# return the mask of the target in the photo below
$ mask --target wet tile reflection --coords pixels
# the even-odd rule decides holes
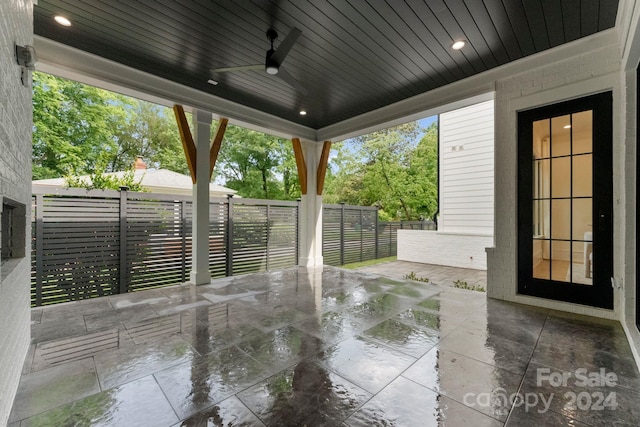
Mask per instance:
[[[623,330],[618,323],[487,299],[483,293],[326,267],[322,270],[293,269],[213,280],[203,287],[186,285],[32,310],[33,340],[8,425],[56,425],[276,426],[391,426],[495,426],[564,425],[577,426],[640,425],[640,377]],[[570,374],[581,367],[589,372],[614,372],[619,378],[613,386],[558,385],[536,381],[539,368]],[[616,393],[617,411],[601,411],[567,408],[567,392],[594,399],[598,393]],[[556,396],[543,413],[525,406],[523,398]]]
[[[271,377],[265,381],[238,394],[239,398],[267,425],[276,426],[336,425],[352,413],[363,403],[370,398],[371,394],[320,365],[310,360],[304,360],[294,366]]]

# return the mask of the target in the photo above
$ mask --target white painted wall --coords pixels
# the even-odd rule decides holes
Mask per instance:
[[[25,45],[32,44],[32,7],[31,0],[1,0],[0,5],[0,200],[5,198],[25,204],[29,216],[31,199],[31,128],[32,112],[31,89],[21,85],[21,71],[15,60],[15,44]],[[0,425],[6,425],[17,388],[25,356],[29,345],[30,335],[30,258],[26,257],[9,261],[0,267]],[[27,255],[30,250],[30,230],[26,231]],[[26,224],[31,222],[27,217]]]
[[[494,186],[494,100],[484,102],[443,113],[439,117],[440,192],[438,230],[450,233],[493,234]]]
[[[398,230],[398,242],[397,259],[405,261],[483,270],[487,270],[485,248],[492,245],[493,235],[480,235],[449,233],[437,231],[417,230]]]

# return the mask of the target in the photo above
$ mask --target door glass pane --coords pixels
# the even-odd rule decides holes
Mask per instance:
[[[534,163],[534,198],[542,199],[543,198],[550,198],[550,171],[551,159],[544,159],[542,160],[536,160]]]
[[[550,200],[535,200],[533,203],[534,208],[533,217],[534,224],[533,225],[533,229],[534,237],[543,237],[550,238]]]
[[[552,280],[564,282],[571,282],[570,272],[571,248],[571,243],[567,241],[560,241],[552,240],[551,251],[551,264]]]
[[[542,120],[536,121],[533,124],[533,148],[534,158],[540,159],[541,158],[546,158],[550,157],[549,147],[551,120],[549,119]]]
[[[590,285],[592,284],[592,263],[593,257],[592,252],[593,246],[591,241],[586,242],[572,242],[573,250],[572,275],[572,282],[575,283]]]
[[[572,156],[573,166],[573,171],[572,169],[573,179],[572,181],[573,185],[573,197],[592,197],[592,154],[583,154],[581,155]]]
[[[570,228],[571,222],[571,199],[551,199],[551,220],[550,224],[551,230],[551,239],[558,239],[569,240],[571,237],[571,232]]]
[[[572,117],[572,130],[573,148],[572,153],[575,154],[588,153],[592,152],[592,110],[582,112],[573,114]]]
[[[592,216],[592,198],[585,198],[583,199],[573,199],[572,220],[572,240],[582,241],[583,240],[592,240],[592,225],[593,221]]]
[[[540,279],[550,280],[550,272],[549,247],[550,240],[545,239],[533,239],[533,277]]]
[[[567,156],[571,154],[571,115],[567,115],[563,116],[555,117],[551,119],[551,157]]]
[[[560,158],[555,158],[551,159],[551,198],[566,198],[571,197],[571,157],[564,157]]]

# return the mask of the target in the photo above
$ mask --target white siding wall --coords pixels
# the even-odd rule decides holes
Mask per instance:
[[[494,181],[494,101],[491,100],[441,114],[439,122],[440,156],[440,195],[438,229],[444,232],[467,233],[493,235]]]
[[[6,198],[25,204],[29,214],[31,199],[31,130],[32,112],[31,89],[21,86],[20,68],[16,63],[14,50],[15,42],[21,45],[32,44],[32,7],[31,0],[0,0],[0,200]],[[30,275],[30,264],[28,256],[16,261],[11,261],[0,267],[0,426],[6,425],[12,405],[30,338],[30,313],[29,309]],[[27,255],[30,246],[27,238]],[[26,236],[30,236],[28,229]]]
[[[488,235],[478,235],[447,233],[437,231],[407,230],[398,230],[398,247],[397,256],[399,260],[482,270],[487,269],[485,248],[492,245],[493,237]]]

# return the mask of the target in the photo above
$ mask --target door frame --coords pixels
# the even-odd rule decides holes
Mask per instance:
[[[635,310],[635,323],[638,330],[640,331],[640,283],[639,279],[640,271],[640,252],[637,243],[640,238],[640,217],[639,213],[640,209],[640,204],[639,200],[640,196],[640,172],[639,168],[640,162],[640,134],[638,136],[640,108],[640,63],[636,70],[636,160],[635,166],[636,180],[636,201],[635,206],[636,214],[636,228],[634,246],[636,256],[635,259],[635,277],[636,287]]]
[[[613,289],[609,280],[613,273],[613,181],[612,130],[612,111],[613,99],[611,91],[600,93],[518,112],[518,165],[517,199],[518,207],[518,283],[517,290],[519,294],[609,309],[613,309]],[[532,254],[533,228],[533,177],[532,144],[533,136],[532,123],[537,120],[585,111],[593,110],[592,155],[594,165],[605,166],[592,169],[594,174],[598,171],[598,180],[593,176],[593,199],[592,211],[594,240],[593,255],[598,267],[594,269],[592,285],[588,285],[533,278]]]

